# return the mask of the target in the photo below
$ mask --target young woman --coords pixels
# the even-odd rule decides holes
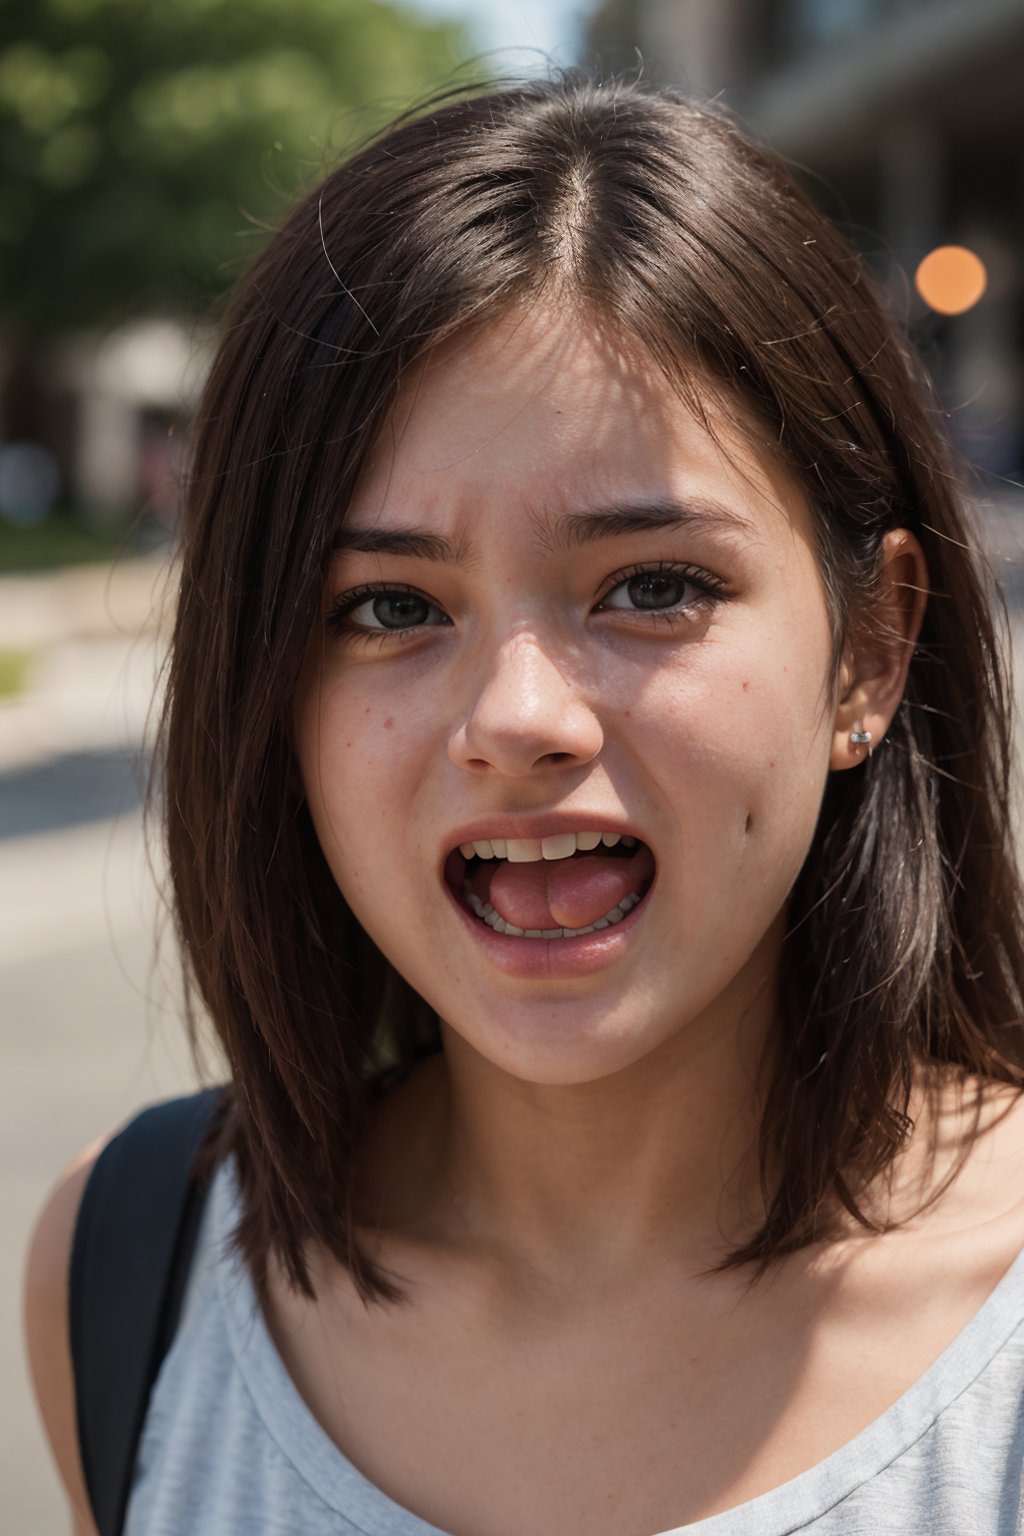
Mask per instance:
[[[985,580],[935,406],[856,258],[771,155],[673,92],[576,75],[459,98],[400,121],[306,197],[239,286],[196,427],[166,724],[164,806],[180,933],[196,989],[225,1049],[232,1076],[206,1157],[213,1174],[181,1322],[148,1406],[126,1526],[131,1536],[349,1530],[373,1536],[646,1536],[682,1528],[718,1536],[948,1531],[993,1536],[1024,1530],[1024,1154],[1021,907],[1009,836],[1007,704]],[[40,1222],[29,1267],[29,1338],[43,1411],[81,1531],[91,1529],[76,1447],[63,1277],[92,1150],[59,1186]]]

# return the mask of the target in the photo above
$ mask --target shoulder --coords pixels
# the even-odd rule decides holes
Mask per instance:
[[[125,1372],[104,1373],[105,1390],[122,1395],[140,1386],[139,1365],[149,1359],[159,1340],[167,1300],[166,1281],[179,1279],[174,1266],[185,1216],[196,1219],[202,1204],[190,1200],[190,1172],[207,1132],[216,1127],[215,1113],[225,1099],[222,1085],[144,1107],[116,1132],[89,1145],[64,1169],[41,1210],[29,1245],[24,1282],[24,1312],[30,1370],[45,1429],[72,1507],[75,1536],[95,1536],[79,1449],[70,1303],[77,1298],[77,1324],[106,1350],[112,1324],[123,1337],[118,1364]],[[83,1284],[72,1298],[71,1282],[77,1230],[88,1217],[87,1244],[104,1263],[86,1263],[79,1276]],[[141,1280],[135,1260],[142,1256],[141,1292],[132,1292],[130,1314],[124,1316],[125,1294],[120,1275],[136,1288]]]
[[[83,1149],[61,1174],[42,1207],[29,1244],[24,1279],[24,1314],[29,1366],[43,1424],[71,1506],[75,1536],[96,1536],[79,1456],[74,1385],[70,1349],[68,1313],[70,1260],[76,1223],[86,1184],[109,1137],[102,1137]]]

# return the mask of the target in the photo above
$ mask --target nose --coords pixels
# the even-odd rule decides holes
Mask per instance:
[[[449,740],[449,755],[457,767],[476,772],[492,770],[509,777],[522,777],[543,767],[582,766],[596,757],[604,743],[600,721],[582,693],[535,637],[521,632],[505,642],[477,681],[464,717]]]

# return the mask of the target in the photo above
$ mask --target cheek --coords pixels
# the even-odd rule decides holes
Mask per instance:
[[[401,813],[414,796],[423,771],[423,753],[430,750],[425,721],[392,701],[369,700],[354,689],[326,683],[297,713],[295,741],[300,774],[316,834],[332,871],[345,896],[372,888],[366,873],[382,868],[395,868],[400,849],[390,845],[399,840]]]
[[[761,635],[759,646],[707,648],[700,668],[693,667],[683,678],[665,679],[663,688],[649,690],[630,713],[637,739],[647,742],[650,773],[679,826],[684,846],[708,866],[721,868],[723,858],[737,869],[758,859],[799,866],[813,834],[828,769],[832,730],[826,704],[827,644],[808,646],[808,653],[784,656]]]
[[[759,925],[761,916],[769,920],[783,910],[809,851],[819,815],[828,772],[831,732],[823,712],[819,678],[814,678],[814,686],[796,696],[785,693],[768,695],[772,718],[759,739],[757,772],[750,779],[740,872],[738,899]]]

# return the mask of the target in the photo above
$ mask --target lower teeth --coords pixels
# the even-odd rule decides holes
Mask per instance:
[[[552,939],[574,938],[604,929],[617,923],[642,899],[639,893],[631,893],[625,897],[603,917],[592,924],[581,928],[556,928],[548,930],[521,929],[504,921],[490,904],[481,902],[477,896],[464,887],[462,894],[472,911],[496,932],[511,936]]]

